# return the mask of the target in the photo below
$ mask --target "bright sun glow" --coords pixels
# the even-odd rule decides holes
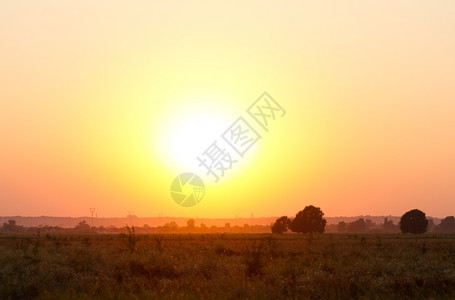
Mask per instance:
[[[214,101],[209,101],[201,98],[196,101],[186,101],[184,105],[177,109],[172,110],[172,112],[167,114],[168,118],[157,127],[154,141],[155,145],[154,149],[159,149],[159,156],[167,166],[171,168],[174,172],[195,172],[199,170],[197,158],[228,128],[235,119],[235,115],[223,108],[215,105]],[[157,142],[161,147],[156,147]]]

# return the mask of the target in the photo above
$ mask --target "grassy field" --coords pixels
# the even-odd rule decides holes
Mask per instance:
[[[203,299],[307,299],[338,299],[355,298],[378,299],[418,298],[427,299],[455,298],[455,235],[367,235],[329,234],[309,236],[295,234],[277,235],[232,234],[182,235],[137,235],[131,232],[124,235],[65,236],[61,235],[0,235],[0,298],[5,299],[37,298],[42,299],[149,299],[163,298]]]

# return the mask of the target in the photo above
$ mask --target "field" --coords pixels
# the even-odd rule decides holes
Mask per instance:
[[[233,234],[139,235],[130,232],[123,235],[5,235],[0,235],[0,299],[36,298],[41,299],[196,299],[307,299],[336,299],[357,298],[380,299],[416,298],[429,299],[455,298],[455,235],[369,235],[327,234],[310,236],[294,234],[276,235]]]

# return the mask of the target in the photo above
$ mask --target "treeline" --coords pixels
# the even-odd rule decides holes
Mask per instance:
[[[175,222],[170,222],[166,223],[162,226],[152,227],[146,224],[139,227],[133,226],[137,234],[151,234],[155,233],[160,234],[164,234],[201,233],[199,234],[208,233],[270,233],[270,226],[244,224],[243,226],[232,225],[226,222],[224,226],[207,226],[203,223],[197,225],[194,219],[188,219],[186,226],[180,226]],[[90,226],[85,220],[81,222],[73,228],[64,228],[57,226],[24,227],[17,225],[15,220],[9,220],[0,227],[0,233],[11,233],[34,234],[38,231],[42,233],[71,234],[117,234],[124,233],[127,226],[121,227],[111,226],[105,227],[101,226],[95,227]]]
[[[286,216],[282,216],[269,226],[263,225],[253,225],[245,224],[242,226],[233,225],[227,223],[223,226],[208,226],[203,223],[197,225],[194,219],[188,219],[186,226],[180,226],[174,221],[166,223],[162,226],[152,227],[146,224],[139,227],[134,226],[135,232],[139,234],[168,234],[197,233],[201,234],[208,233],[268,233],[271,232],[280,234],[289,231],[300,233],[395,233],[403,232],[420,233],[428,232],[431,233],[455,233],[455,216],[449,216],[441,220],[440,224],[435,224],[431,218],[426,218],[425,213],[419,210],[415,209],[405,213],[397,224],[385,217],[383,223],[376,223],[367,218],[360,218],[354,221],[350,222],[341,221],[336,224],[327,225],[326,221],[323,217],[323,213],[321,209],[310,205],[303,210],[297,213],[295,217],[290,218]],[[34,234],[38,231],[42,233],[73,234],[117,234],[124,233],[127,225],[120,227],[110,226],[106,227],[100,226],[97,227],[91,226],[85,221],[81,222],[73,228],[64,228],[57,226],[26,227],[17,225],[16,220],[9,220],[0,227],[0,233],[11,233]]]
[[[294,232],[307,233],[322,233],[324,232],[335,233],[410,233],[419,234],[427,232],[434,233],[455,233],[455,216],[449,216],[443,219],[437,226],[433,220],[426,217],[425,213],[417,209],[414,209],[405,213],[396,225],[393,221],[385,218],[383,224],[378,224],[369,219],[360,218],[357,220],[350,222],[341,221],[337,224],[326,225],[326,221],[323,217],[323,213],[321,209],[310,205],[303,210],[297,213],[294,218],[283,216],[277,219],[271,226],[272,233],[281,234],[290,230]]]
[[[378,224],[369,219],[360,218],[352,222],[346,222],[342,221],[335,225],[335,224],[331,225],[327,227],[327,232],[350,233],[397,233],[401,232],[399,224],[394,224],[392,220],[388,220],[388,218],[385,218],[383,224]]]
[[[401,226],[401,221],[394,225],[394,222],[385,218],[383,223],[379,224],[375,223],[368,219],[359,218],[358,220],[351,222],[340,222],[336,225],[331,225],[327,226],[326,232],[351,233],[398,233],[402,231],[400,228]],[[426,230],[423,232],[434,233],[455,233],[455,216],[449,216],[445,218],[440,222],[441,223],[436,225],[432,219],[427,219],[428,221]]]

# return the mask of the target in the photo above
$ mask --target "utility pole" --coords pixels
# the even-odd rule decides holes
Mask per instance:
[[[95,209],[96,208],[90,208],[91,214],[91,227],[93,227],[93,220]]]

